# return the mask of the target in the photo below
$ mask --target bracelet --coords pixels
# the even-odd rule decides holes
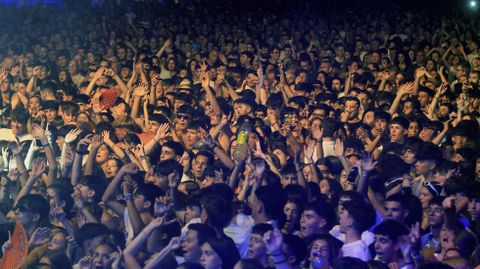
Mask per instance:
[[[74,151],[78,154],[81,155],[85,155],[88,151]]]
[[[126,194],[128,195],[124,195],[124,200],[127,201],[132,201],[133,199],[133,198],[132,194]]]

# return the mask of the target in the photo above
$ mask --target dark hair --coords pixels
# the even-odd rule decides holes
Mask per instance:
[[[164,147],[168,147],[172,149],[177,156],[182,156],[184,152],[184,147],[179,142],[173,141],[167,141],[161,146]]]
[[[185,262],[176,267],[178,269],[184,269],[182,268],[189,269],[204,269],[204,268],[201,264],[193,262]]]
[[[232,269],[237,262],[240,258],[239,253],[234,243],[230,238],[226,237],[216,238],[218,237],[209,238],[205,243],[208,243],[213,250],[217,253],[220,258],[222,262],[222,269]]]
[[[267,216],[275,220],[284,220],[285,218],[284,212],[283,210],[285,205],[287,201],[287,196],[285,192],[281,186],[275,185],[268,186],[262,186],[258,187],[255,191],[255,195],[258,199],[263,205],[265,213]]]
[[[206,212],[208,217],[207,218],[207,223],[211,225],[218,231],[222,231],[224,227],[226,227],[230,222],[233,214],[232,210],[231,203],[224,198],[218,195],[214,195],[208,194],[210,195],[204,195],[201,199],[201,203],[203,208]]]
[[[106,183],[104,179],[93,175],[86,175],[81,178],[79,184],[87,186],[91,189],[95,191],[95,194],[93,198],[93,202],[96,203],[100,201],[103,194],[106,189],[107,184]]]
[[[197,236],[198,244],[201,245],[209,239],[209,238],[216,237],[216,233],[214,229],[210,226],[206,224],[197,223],[193,223],[188,226],[188,229],[197,232]]]
[[[44,257],[48,258],[51,264],[51,268],[58,269],[67,269],[72,268],[72,265],[69,258],[66,255],[64,251],[60,250],[55,250],[57,251],[52,251],[47,253],[42,257]]]
[[[240,268],[245,269],[262,269],[264,268],[262,264],[258,261],[254,259],[242,259],[238,261],[243,266]]]
[[[108,227],[103,224],[97,223],[85,223],[80,229],[76,230],[75,235],[75,239],[82,248],[84,241],[89,240],[99,236],[105,235],[109,235],[110,233]]]
[[[38,223],[40,223],[48,217],[50,210],[50,206],[48,202],[45,198],[40,195],[36,194],[28,194],[22,197],[21,197],[16,206],[17,208],[21,208],[23,207],[36,214],[39,214],[40,218],[39,217]]]
[[[137,187],[135,191],[135,194],[144,196],[144,200],[150,202],[150,206],[149,208],[150,212],[154,212],[153,211],[155,200],[156,198],[164,195],[164,194],[163,190],[159,187],[151,183],[145,183],[147,184],[142,184]]]
[[[167,176],[172,173],[176,173],[180,177],[183,173],[183,169],[182,165],[175,160],[171,159],[169,160],[161,161],[156,164],[153,170],[153,174],[161,175],[163,176]]]
[[[257,234],[263,237],[263,235],[269,231],[273,231],[273,229],[274,229],[272,225],[267,223],[261,223],[253,226],[251,232],[253,234]]]
[[[397,221],[393,220],[385,220],[377,226],[376,226],[374,230],[374,234],[383,235],[387,236],[388,238],[394,242],[398,242],[399,238],[404,235],[408,234],[409,232],[405,225]]]
[[[333,269],[368,269],[368,268],[367,264],[360,259],[359,258],[349,257],[341,257],[336,260],[334,264]]]
[[[285,236],[284,234],[284,243],[289,251],[295,256],[295,261],[292,265],[297,265],[301,263],[305,258],[307,255],[308,250],[307,247],[307,242],[302,238],[298,236],[290,234],[286,234]]]
[[[316,201],[309,203],[305,206],[304,211],[307,210],[311,210],[315,212],[319,217],[325,219],[326,223],[325,229],[328,231],[332,229],[335,224],[336,220],[336,214],[334,209],[332,205],[326,202],[320,201]]]
[[[375,223],[376,215],[375,211],[371,205],[363,201],[359,202],[347,201],[343,203],[344,210],[348,211],[349,216],[353,219],[354,224],[353,224],[356,230],[361,233],[366,230],[370,227]]]

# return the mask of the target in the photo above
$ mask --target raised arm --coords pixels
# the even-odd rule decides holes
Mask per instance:
[[[45,134],[46,131],[39,126],[40,125],[35,124],[32,128],[33,128],[33,136],[39,139],[43,148],[49,164],[48,175],[46,182],[47,187],[54,183],[56,181],[57,173],[57,164],[56,160],[55,155],[52,148],[49,143]]]

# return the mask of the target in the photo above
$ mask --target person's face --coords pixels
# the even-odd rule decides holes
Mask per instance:
[[[453,231],[445,227],[445,225],[443,225],[440,234],[440,244],[442,249],[447,249],[454,248],[455,246],[455,241],[454,243],[455,237],[455,235]]]
[[[319,233],[319,229],[325,225],[325,220],[319,216],[318,215],[315,211],[311,210],[304,210],[304,211],[301,216],[300,223],[300,233],[303,238],[307,238],[308,237],[316,234]]]
[[[434,131],[433,129],[429,128],[422,128],[421,132],[420,130],[419,138],[420,138],[425,142],[429,142],[433,139]]]
[[[403,138],[405,134],[405,129],[400,125],[396,124],[392,124],[391,126],[390,124],[390,134],[391,140],[395,142],[396,141],[401,141]]]
[[[183,113],[177,113],[176,118],[176,127],[181,130],[185,130],[188,122],[190,121],[191,115]]]
[[[418,100],[421,106],[423,107],[429,104],[430,103],[430,99],[431,99],[429,95],[425,92],[419,92],[418,95]]]
[[[35,213],[28,208],[28,206],[18,206],[15,211],[15,221],[19,222],[20,223],[24,226],[29,226],[39,219],[39,215]]]
[[[172,148],[164,146],[163,146],[161,150],[160,160],[163,161],[173,159],[176,157],[174,152]]]
[[[473,219],[477,219],[477,221],[480,217],[480,198],[470,198],[469,200],[468,207],[468,211]]]
[[[235,110],[237,114],[237,117],[244,115],[248,115],[249,114],[251,110],[250,106],[247,105],[242,103],[240,103],[235,105]]]
[[[322,194],[329,195],[331,190],[330,183],[329,185],[329,180],[327,179],[322,179],[320,182],[320,191]]]
[[[432,227],[440,227],[442,224],[443,226],[444,218],[444,211],[443,207],[439,206],[440,205],[432,204],[434,205],[430,205],[427,209],[429,224]]]
[[[419,122],[413,121],[409,123],[409,126],[407,132],[407,136],[410,137],[418,136],[420,132],[420,127],[418,123]]]
[[[196,262],[199,260],[202,255],[202,250],[199,244],[197,234],[198,236],[198,232],[194,230],[189,230],[185,239],[182,241],[181,246],[184,253],[184,257],[186,261]]]
[[[65,250],[66,246],[66,235],[60,232],[56,232],[58,233],[54,233],[50,238],[48,242],[47,247],[50,251],[61,250]]]
[[[299,217],[299,210],[298,205],[292,202],[287,202],[284,207],[284,212],[286,216],[286,221],[289,223],[297,224]]]
[[[421,175],[427,175],[433,168],[433,166],[431,162],[427,160],[420,160],[415,163],[416,174]]]
[[[15,120],[11,121],[11,127],[13,135],[18,136],[25,134],[27,130],[26,131],[26,126],[20,122],[18,121],[13,121]]]
[[[326,259],[327,261],[331,259],[333,257],[330,257],[330,251],[331,253],[330,247],[327,241],[322,239],[317,239],[312,243],[312,247],[309,254],[309,261],[311,262],[315,259],[314,253],[317,253],[318,257]]]
[[[186,133],[185,145],[186,144],[188,146],[192,146],[196,144],[200,139],[198,132],[198,130],[194,129],[188,129]]]
[[[411,165],[415,163],[416,161],[416,157],[415,152],[414,152],[410,149],[406,149],[402,155],[402,158],[404,162]]]
[[[210,243],[204,243],[201,247],[202,252],[200,261],[202,266],[206,269],[221,269],[222,267],[222,262],[220,257],[212,248],[209,244]]]
[[[103,268],[101,269],[111,268],[112,261],[111,255],[113,251],[109,246],[103,244],[96,247],[92,257],[92,262],[93,268]]]
[[[185,218],[186,222],[188,222],[192,219],[196,218],[200,218],[201,214],[201,207],[197,206],[189,205],[190,206],[186,206],[185,213]]]
[[[208,164],[208,158],[205,156],[199,155],[193,160],[192,165],[192,171],[195,178],[202,178],[204,175],[205,170]]]
[[[386,219],[390,219],[395,220],[402,223],[407,215],[407,212],[399,202],[395,201],[386,201],[384,208],[385,208],[386,215]]]
[[[258,79],[259,79],[257,75],[250,73],[248,75],[247,74],[246,83],[249,87],[254,88],[258,83]]]
[[[183,171],[185,172],[190,170],[190,160],[191,162],[190,155],[186,152],[185,151],[180,159],[180,163],[183,167]]]
[[[366,112],[363,119],[363,123],[364,123],[370,126],[374,125],[375,119],[375,113],[373,111],[370,111]]]
[[[430,201],[433,197],[433,196],[428,190],[426,187],[422,187],[420,190],[420,192],[419,199],[422,205],[422,208],[426,209],[427,208]]]
[[[106,172],[105,170],[106,177],[111,177],[115,176],[118,172],[119,171],[119,167],[117,161],[112,159],[111,159],[106,162]]]
[[[247,256],[248,258],[253,259],[259,260],[263,257],[267,255],[267,250],[264,242],[263,241],[263,236],[259,234],[253,233],[252,232],[249,242]]]
[[[52,122],[57,116],[58,115],[58,111],[54,109],[49,108],[44,110],[44,114],[46,115],[47,119],[48,122]]]
[[[103,144],[99,149],[97,152],[96,157],[96,162],[100,164],[101,164],[105,163],[108,159],[110,152],[110,151],[107,145],[105,144]]]
[[[127,106],[123,103],[121,103],[119,104],[111,107],[112,116],[116,119],[118,119],[127,116],[126,107]]]
[[[345,112],[349,113],[350,115],[350,119],[354,118],[357,115],[359,106],[357,102],[352,100],[350,100],[346,102],[345,107]]]
[[[375,119],[374,122],[374,128],[379,131],[382,132],[384,132],[386,130],[388,123],[386,120],[382,119]]]
[[[388,263],[392,261],[395,256],[395,254],[398,249],[398,246],[388,237],[389,236],[376,234],[375,236],[375,240],[374,247],[377,254],[378,259],[383,262],[388,264]]]
[[[414,111],[413,103],[411,102],[405,102],[402,110],[403,114],[407,115],[411,115]]]
[[[286,165],[287,161],[287,156],[283,151],[279,149],[275,149],[272,153],[278,157],[280,162],[280,166],[283,167]]]

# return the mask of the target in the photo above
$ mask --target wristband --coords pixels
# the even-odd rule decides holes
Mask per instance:
[[[128,195],[124,195],[124,200],[127,201],[132,201],[133,199],[133,198],[132,194],[126,194]]]
[[[84,155],[89,152],[87,151],[80,151],[76,150],[76,153],[80,155]]]

